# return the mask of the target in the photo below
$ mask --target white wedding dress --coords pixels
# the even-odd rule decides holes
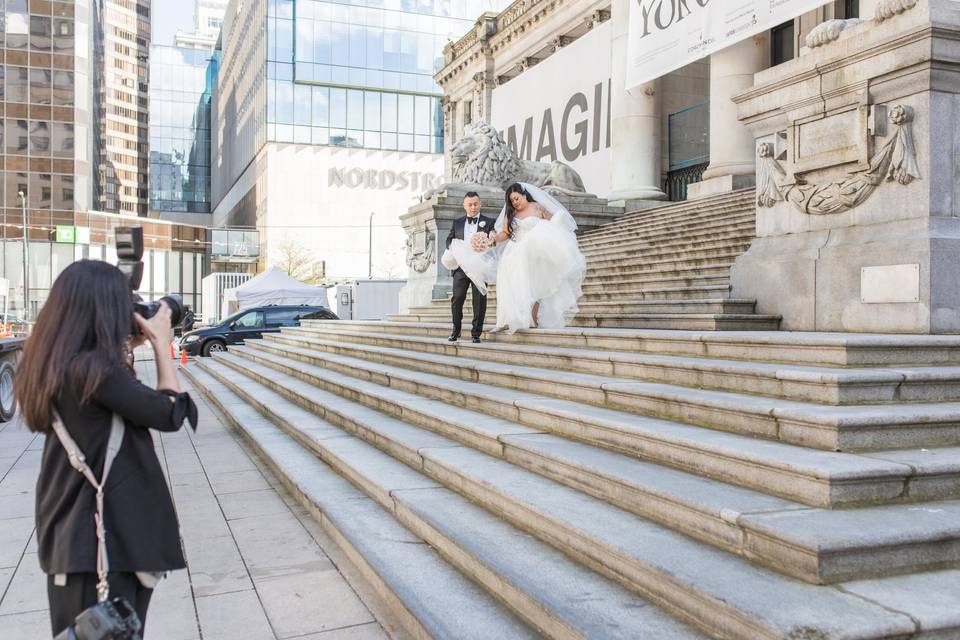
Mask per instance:
[[[497,326],[506,328],[509,333],[533,326],[532,306],[539,301],[538,326],[542,328],[562,328],[578,310],[577,301],[582,293],[581,287],[586,273],[586,261],[578,247],[576,237],[566,220],[555,213],[549,220],[534,216],[517,220],[513,238],[507,242],[497,264],[496,285]]]

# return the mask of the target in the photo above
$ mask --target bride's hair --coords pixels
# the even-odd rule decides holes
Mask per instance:
[[[519,183],[513,183],[507,189],[505,193],[505,229],[512,240],[513,236],[515,223],[515,216],[516,212],[511,201],[510,197],[512,193],[518,193],[524,196],[530,204],[536,202],[530,193]]]

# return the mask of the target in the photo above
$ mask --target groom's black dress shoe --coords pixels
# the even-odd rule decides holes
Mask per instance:
[[[479,337],[476,337],[472,338],[472,343],[476,344],[480,344],[481,343],[481,339]]]
[[[455,334],[453,334],[449,336],[447,340],[450,342],[454,342],[458,341],[459,337],[459,335]]]

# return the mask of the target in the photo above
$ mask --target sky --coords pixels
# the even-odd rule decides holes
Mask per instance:
[[[153,14],[152,25],[152,44],[172,45],[175,32],[179,29],[187,31],[193,31],[194,0],[162,0],[152,3]]]

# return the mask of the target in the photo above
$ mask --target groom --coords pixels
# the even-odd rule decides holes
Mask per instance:
[[[452,310],[453,322],[453,330],[447,341],[455,342],[459,339],[463,315],[463,309],[468,289],[472,287],[473,313],[473,320],[471,334],[473,343],[479,343],[485,318],[487,300],[485,295],[474,285],[463,270],[459,267],[452,273],[453,283]],[[446,241],[447,249],[455,238],[462,240],[469,246],[473,233],[488,233],[493,230],[495,221],[480,214],[481,202],[479,195],[472,191],[466,193],[463,200],[463,208],[466,215],[455,220]]]

